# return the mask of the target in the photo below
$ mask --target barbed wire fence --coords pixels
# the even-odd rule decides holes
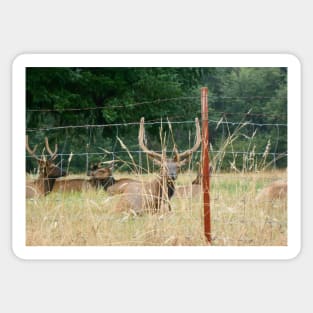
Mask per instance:
[[[212,138],[210,149],[210,158],[213,162],[214,170],[212,174],[212,183],[215,191],[211,198],[212,204],[216,211],[212,221],[213,225],[221,225],[221,230],[228,226],[230,230],[213,233],[212,239],[215,243],[228,244],[252,244],[260,242],[247,232],[243,232],[237,239],[231,237],[231,230],[248,224],[262,232],[271,232],[272,241],[266,244],[275,243],[279,233],[286,235],[287,219],[279,219],[269,212],[273,212],[278,206],[277,201],[264,200],[266,211],[264,219],[258,220],[248,213],[247,207],[253,203],[255,194],[262,186],[261,182],[256,182],[252,176],[243,174],[255,173],[264,169],[277,169],[279,161],[284,160],[287,166],[287,141],[282,146],[280,141],[286,141],[287,127],[287,115],[283,113],[279,115],[247,112],[228,112],[224,110],[218,111],[214,110],[211,114],[209,110],[209,128],[216,137]],[[134,168],[129,165],[129,154],[133,155],[139,169],[149,168],[147,161],[138,145],[138,140],[139,121],[132,121],[115,123],[51,126],[25,129],[30,138],[35,137],[31,144],[42,144],[44,136],[55,139],[59,146],[60,168],[72,168],[65,164],[71,157],[74,168],[78,168],[81,175],[86,173],[91,162],[121,160],[123,165],[116,167],[121,171],[133,172]],[[174,132],[173,137],[178,140],[178,146],[181,151],[191,147],[194,142],[195,132],[194,119],[187,119],[182,115],[164,115],[160,114],[160,118],[145,121],[149,142],[155,151],[161,153],[158,134],[161,127],[167,132],[168,119],[173,126]],[[180,174],[188,184],[194,179],[197,171],[196,163],[201,157],[201,150],[195,153],[187,168]],[[59,110],[55,109],[32,109],[25,112],[44,114],[48,112],[68,112],[101,110],[107,107],[97,107],[81,108],[77,107]],[[111,106],[120,108],[135,107],[148,104],[165,103],[183,98],[172,98],[147,101],[124,105]],[[262,173],[263,186],[278,179],[277,174]],[[191,199],[187,194],[184,200],[188,202],[187,207],[194,206],[195,198]],[[228,192],[232,195],[226,201],[222,192]],[[237,131],[226,148],[223,144]],[[117,138],[120,138],[127,148],[127,151],[121,146]],[[199,116],[200,111],[197,107],[192,118]],[[253,195],[247,184],[251,183],[255,189]],[[109,129],[112,135],[109,139],[104,135]],[[183,97],[184,100],[198,99],[200,97]],[[225,97],[221,100],[234,100],[234,97]],[[174,143],[168,137],[168,143],[172,148]],[[262,117],[262,122],[251,121]],[[252,101],[261,97],[248,97]],[[278,150],[280,146],[286,147],[286,150]],[[240,183],[238,186],[238,173],[240,177]],[[27,160],[32,156],[26,155]],[[247,144],[243,144],[245,138]],[[168,148],[169,153],[173,152]]]
[[[61,152],[58,153],[61,159],[61,167],[65,161],[71,154],[76,158],[86,158],[86,168],[81,170],[81,172],[86,172],[89,163],[89,159],[94,157],[103,158],[104,155],[111,156],[113,161],[117,157],[121,159],[129,153],[139,156],[135,159],[141,159],[141,151],[139,147],[133,144],[128,145],[127,136],[124,136],[123,141],[128,148],[128,151],[123,150],[118,144],[119,133],[124,133],[120,130],[131,129],[135,130],[131,133],[136,136],[136,132],[139,127],[139,122],[133,122],[93,125],[89,124],[81,125],[74,125],[50,127],[30,128],[26,129],[26,133],[31,137],[33,133],[42,133],[41,139],[45,136],[49,138],[52,132],[54,137],[58,137],[58,142],[61,147]],[[209,119],[209,123],[210,129],[222,126],[220,138],[213,141],[217,144],[226,137],[226,128],[244,126],[245,128],[252,127],[252,134],[265,127],[275,129],[276,133],[276,138],[271,138],[274,143],[274,149],[267,152],[267,155],[272,158],[272,167],[276,168],[278,159],[287,158],[287,151],[277,151],[280,138],[281,128],[287,129],[287,123],[266,123],[240,122],[226,121]],[[108,148],[107,143],[100,144],[100,140],[92,145],[91,138],[93,132],[103,133],[106,128],[115,128],[115,135]],[[81,142],[80,147],[80,151],[70,151],[64,152],[69,140],[75,136],[75,131],[80,131],[82,130],[86,133],[85,142]],[[240,155],[244,156],[251,152],[244,149],[240,150],[224,151],[220,150],[218,146],[211,146],[210,152],[213,156],[222,153],[226,155]],[[185,133],[189,139],[189,146],[191,145],[190,130],[194,123],[192,120],[185,120],[179,121],[171,120],[171,124],[178,128],[183,125],[187,125],[189,129],[189,133]],[[160,127],[166,125],[167,121],[149,121],[145,122],[146,126]],[[254,157],[265,155],[264,152],[253,152]],[[247,134],[242,133],[241,136],[245,136],[249,139]],[[161,149],[156,149],[156,152],[162,152]],[[71,135],[66,131],[71,130]],[[39,141],[34,144],[40,144]],[[259,149],[264,148],[266,147],[259,147]],[[26,157],[31,158],[28,154]],[[194,154],[199,154],[199,151]],[[173,117],[168,118],[172,119]]]

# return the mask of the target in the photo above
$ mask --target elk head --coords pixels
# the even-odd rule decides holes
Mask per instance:
[[[111,163],[109,167],[104,167],[102,166],[103,162],[99,162],[96,164],[92,164],[90,165],[90,169],[87,174],[87,176],[90,176],[92,185],[96,187],[100,187],[102,186],[105,190],[114,183],[114,179],[112,175],[112,173],[113,163]]]
[[[140,121],[139,138],[139,144],[141,148],[150,158],[154,160],[154,162],[160,166],[161,172],[162,177],[166,176],[171,180],[175,180],[177,177],[178,169],[187,162],[189,157],[200,147],[201,141],[200,128],[198,118],[195,119],[196,129],[196,143],[192,148],[181,153],[179,153],[175,145],[174,150],[174,154],[175,154],[173,158],[167,158],[165,148],[161,154],[154,151],[149,150],[144,143],[144,117],[142,117]]]
[[[57,156],[57,152],[58,148],[56,143],[54,152],[51,151],[47,137],[45,137],[45,145],[46,149],[50,155],[50,157],[48,160],[43,154],[40,158],[35,155],[37,145],[32,149],[29,147],[28,136],[26,136],[26,148],[28,152],[33,158],[37,160],[39,169],[39,175],[38,179],[43,180],[45,184],[44,193],[51,192],[55,179],[66,175],[66,172],[59,168],[54,162]]]

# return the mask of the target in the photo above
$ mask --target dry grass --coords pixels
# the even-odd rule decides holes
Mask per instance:
[[[117,245],[121,246],[138,245],[142,246],[161,245],[188,245],[195,246],[207,244],[203,234],[201,197],[182,199],[175,197],[171,200],[173,212],[162,214],[147,214],[140,216],[135,216],[127,212],[114,212],[114,206],[118,200],[118,196],[110,197],[103,191],[90,190],[85,192],[65,193],[52,193],[39,199],[26,201],[26,244],[34,246],[51,245],[70,246],[93,245],[106,246]],[[260,201],[256,203],[255,198],[258,190],[275,180],[286,178],[286,173],[281,171],[258,173],[238,174],[216,174],[211,179],[212,245],[274,245],[278,246],[287,245],[287,214],[286,201]],[[176,185],[186,185],[191,183],[196,173],[181,174]],[[151,179],[153,175],[148,175],[143,179]]]

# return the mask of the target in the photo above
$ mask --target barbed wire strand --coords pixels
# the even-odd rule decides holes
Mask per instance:
[[[120,153],[124,154],[133,153],[139,153],[143,151],[141,150],[129,150],[127,151],[121,150],[117,151],[106,151],[107,154],[112,154],[110,155],[116,154],[120,154]],[[249,151],[234,151],[236,152],[227,151],[213,150],[212,153],[220,153],[222,152],[226,154],[248,154],[251,152]],[[102,155],[105,153],[103,152],[84,152],[80,153],[73,153],[73,155],[76,156],[97,155]],[[274,156],[278,155],[282,155],[287,156],[286,152],[270,152],[267,154]],[[67,157],[71,155],[72,153],[58,153],[59,156],[63,156]],[[258,152],[256,152],[253,154],[258,155],[262,155],[265,153],[263,152],[256,153]],[[162,153],[162,151],[160,150],[153,150],[158,153]],[[193,153],[196,154],[201,154],[201,151],[197,151]],[[26,158],[30,158],[33,156],[27,155]],[[35,156],[41,156],[42,154],[35,154]],[[44,154],[47,158],[49,155]]]
[[[72,111],[76,111],[97,110],[105,109],[120,108],[125,108],[154,103],[160,103],[164,102],[182,100],[199,99],[199,97],[179,97],[173,98],[157,99],[149,101],[145,101],[133,103],[116,105],[99,106],[95,107],[84,107],[68,108],[48,109],[26,109],[26,112],[57,112]]]
[[[34,128],[30,128],[26,129],[26,132],[43,131],[58,130],[65,129],[88,128],[97,128],[114,127],[118,127],[120,126],[125,127],[132,126],[136,126],[140,125],[140,122],[130,122],[126,123],[122,123],[104,124],[96,124],[74,125],[60,126],[52,127]],[[276,126],[287,127],[288,125],[289,124],[279,123],[258,123],[246,122],[245,121],[246,125],[262,127],[270,126],[272,127],[273,126],[278,127]],[[241,125],[244,123],[242,122],[233,122],[225,121],[209,120],[209,123],[220,124],[230,125],[234,126],[237,125]],[[190,124],[195,122],[190,120],[188,121],[173,121],[170,123],[175,124]],[[161,125],[163,121],[155,121],[151,122],[147,121],[144,125]]]
[[[156,103],[160,103],[172,101],[179,101],[184,100],[199,99],[199,96],[188,96],[184,97],[180,97],[166,98],[131,103],[120,104],[116,105],[108,104],[107,106],[85,107],[60,108],[46,109],[26,109],[26,112],[44,112],[42,113],[51,112],[57,112],[59,113],[69,111],[78,111],[99,110],[106,109],[123,108],[136,107],[137,106]],[[219,97],[212,96],[216,100],[230,100],[253,99],[281,99],[287,101],[287,97],[267,96],[217,96]],[[210,95],[209,98],[210,100]]]

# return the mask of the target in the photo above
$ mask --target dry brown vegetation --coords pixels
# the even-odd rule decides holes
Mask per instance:
[[[195,246],[207,244],[203,234],[203,224],[201,197],[201,193],[193,197],[174,197],[171,201],[172,211],[153,214],[134,215],[130,212],[117,212],[113,209],[119,199],[118,195],[112,197],[103,190],[90,189],[82,192],[53,192],[45,197],[32,200],[26,199],[26,244],[34,246],[51,245],[65,246],[78,245],[97,245],[101,246],[116,245],[124,246],[133,245],[149,246],[154,245],[186,245]],[[273,171],[256,173],[236,173],[214,174],[211,178],[212,244],[213,245],[287,245],[287,205],[285,200],[277,199],[269,201],[265,200],[255,201],[256,196],[261,189],[277,180],[286,179],[286,171]],[[191,183],[196,175],[195,171],[179,175],[176,186],[185,186]],[[154,175],[143,175],[143,180],[150,180]],[[125,177],[124,173],[116,177]]]
[[[141,209],[147,204],[133,201],[129,208],[123,204],[123,200],[136,199],[147,201],[152,194],[160,199],[159,192],[147,194],[146,190],[151,188],[161,177],[158,173],[138,175],[134,174],[128,177],[139,181],[138,188],[126,188],[129,195],[121,194],[111,195],[102,188],[86,188],[81,191],[65,192],[54,190],[45,197],[26,201],[26,245],[56,245],[67,246],[71,245],[126,246],[132,245],[149,246],[167,246],[184,245],[191,246],[208,245],[203,230],[203,211],[201,185],[193,184],[200,171],[192,171],[179,174],[175,184],[179,193],[171,199],[164,197],[161,201],[168,201],[164,207],[172,207],[171,211],[162,209],[158,205],[154,205],[155,210],[146,211]],[[280,246],[287,245],[287,188],[281,188],[276,192],[268,192],[268,186],[277,186],[276,181],[287,181],[287,171],[268,170],[273,164],[267,161],[270,145],[269,140],[261,159],[257,159],[252,150],[247,150],[244,163],[233,152],[233,159],[230,165],[231,173],[221,173],[218,166],[223,162],[227,147],[232,147],[246,123],[244,123],[231,132],[212,159],[213,173],[211,177],[211,189],[210,189],[212,245],[223,246]],[[156,153],[147,149],[139,139],[144,152],[155,159]],[[135,173],[141,172],[130,153],[128,153]],[[176,161],[192,154],[197,148],[183,152]],[[159,164],[164,164],[165,153],[159,156]],[[127,176],[116,174],[116,181]],[[123,149],[128,150],[124,143],[118,138]],[[279,194],[279,197],[267,197],[268,194]],[[166,173],[168,174],[170,165],[166,162]],[[143,126],[138,137],[142,138]],[[250,139],[252,148],[254,133]],[[69,177],[66,179],[76,179],[80,177]],[[162,147],[166,141],[162,139]]]

